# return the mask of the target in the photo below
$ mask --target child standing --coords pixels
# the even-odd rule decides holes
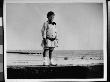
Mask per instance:
[[[53,60],[52,55],[52,53],[55,47],[59,47],[58,46],[57,42],[58,44],[57,32],[56,28],[56,24],[57,23],[53,22],[55,14],[53,14],[55,13],[51,11],[47,13],[47,18],[49,19],[45,22],[44,23],[41,31],[42,33],[42,38],[43,38],[42,42],[41,46],[42,45],[44,51],[43,52],[43,56],[44,60],[43,65],[56,65]],[[49,61],[48,63],[47,53],[49,50]]]

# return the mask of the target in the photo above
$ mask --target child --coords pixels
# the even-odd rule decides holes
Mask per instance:
[[[51,11],[47,13],[47,18],[49,19],[45,22],[44,23],[41,31],[42,33],[42,38],[43,38],[42,42],[41,46],[42,45],[44,51],[43,52],[43,56],[44,60],[43,65],[57,65],[55,64],[54,63],[52,56],[52,53],[55,47],[58,47],[57,43],[58,43],[57,35],[56,24],[57,23],[53,22],[54,16],[55,16],[54,12]],[[47,53],[49,50],[49,61],[48,63]]]

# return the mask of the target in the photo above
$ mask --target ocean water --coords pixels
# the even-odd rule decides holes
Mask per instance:
[[[54,51],[52,56],[56,64],[57,63],[59,65],[92,65],[99,64],[103,64],[104,62],[103,50],[56,50]],[[43,59],[42,52],[44,51],[40,50],[10,50],[6,51],[9,53],[6,54],[7,58],[7,64],[8,66],[13,65],[43,65]],[[24,52],[22,53],[12,53],[14,52]]]

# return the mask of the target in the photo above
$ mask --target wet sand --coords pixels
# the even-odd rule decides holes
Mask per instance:
[[[41,65],[37,66],[39,65],[35,66],[8,66],[7,71],[7,75],[8,79],[86,79],[84,78],[88,79],[87,78],[89,79],[94,78],[92,79],[97,78],[103,78],[103,64],[99,64],[101,65],[87,66],[43,66]]]

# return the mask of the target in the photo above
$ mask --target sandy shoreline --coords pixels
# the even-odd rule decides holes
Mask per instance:
[[[69,56],[68,54],[64,55],[66,54],[63,54],[59,55],[61,54],[58,55],[54,54],[53,57],[55,61],[58,65],[74,65],[72,66],[80,65],[93,65],[101,63],[104,63],[103,59],[104,58],[96,55],[75,55]],[[41,55],[31,54],[30,55],[24,54],[7,54],[7,65],[43,65],[43,58],[41,53]]]

